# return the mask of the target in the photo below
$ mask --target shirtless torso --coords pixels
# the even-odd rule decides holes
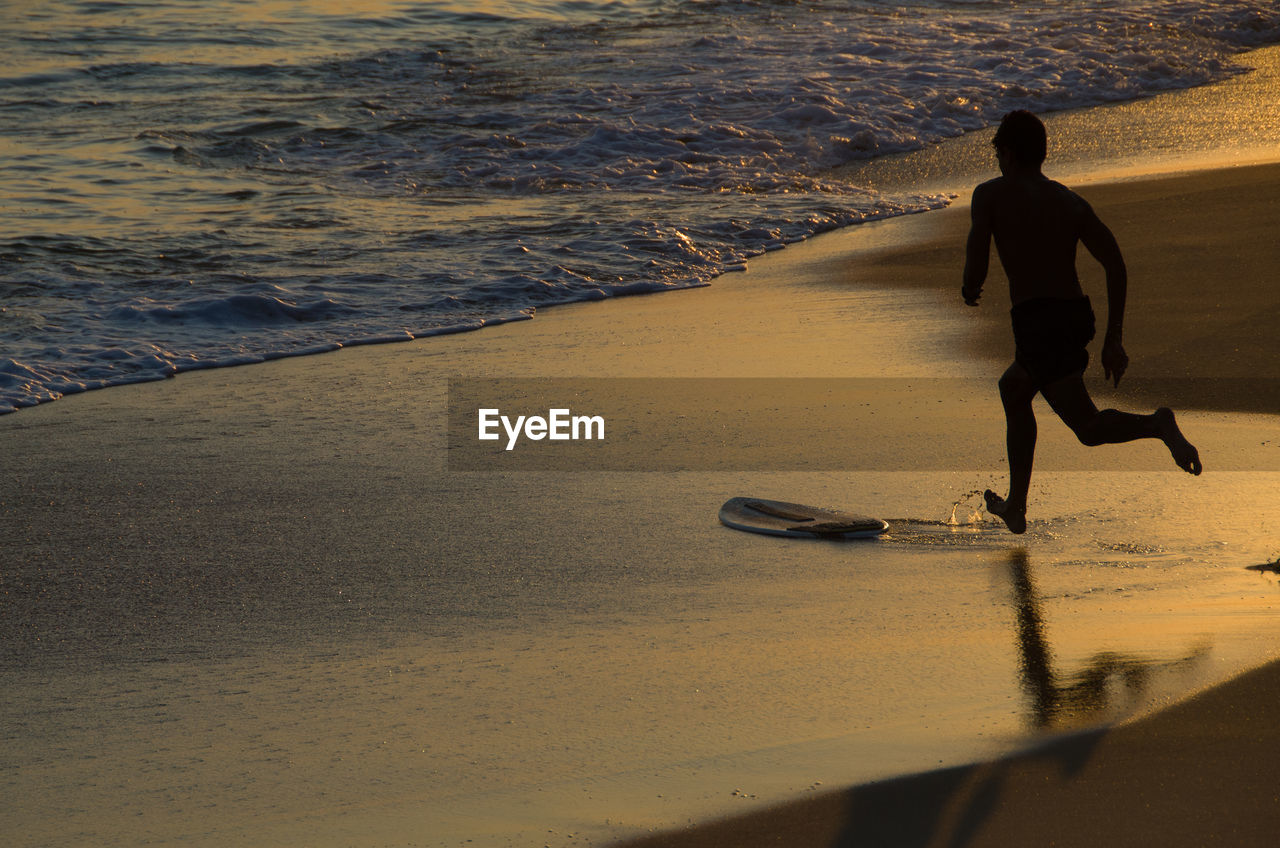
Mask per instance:
[[[1103,265],[1107,276],[1108,311],[1107,334],[1117,342],[1121,341],[1127,277],[1124,261],[1114,236],[1085,200],[1065,186],[1042,175],[1037,169],[1030,173],[1011,173],[981,184],[974,190],[972,206],[972,227],[967,245],[965,290],[979,292],[986,275],[989,245],[993,237],[1008,280],[1013,305],[1035,298],[1077,298],[1083,295],[1076,270],[1076,247],[1080,242]]]
[[[1015,179],[1000,177],[979,185],[974,194],[975,218],[984,217],[994,238],[998,253],[1010,284],[1010,293],[1013,304],[1035,297],[1073,298],[1082,294],[1076,271],[1076,246],[1097,219],[1083,199],[1062,185],[1047,178]]]

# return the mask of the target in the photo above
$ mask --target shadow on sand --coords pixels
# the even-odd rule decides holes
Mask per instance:
[[[626,842],[620,848],[759,848],[766,846],[793,848],[926,848],[1002,844],[975,837],[999,807],[1009,808],[1009,795],[1027,796],[1027,783],[1042,782],[1044,789],[1030,788],[1032,798],[1050,793],[1079,774],[1111,731],[1103,722],[1124,714],[1138,702],[1158,671],[1194,664],[1206,652],[1203,648],[1171,660],[1148,660],[1102,651],[1081,667],[1066,673],[1056,670],[1025,549],[1009,551],[1007,563],[1020,668],[1020,681],[1027,703],[1026,721],[1032,730],[1046,734],[1040,744],[1005,759],[912,775],[807,798],[742,816]],[[1007,844],[1050,844],[1039,841]]]

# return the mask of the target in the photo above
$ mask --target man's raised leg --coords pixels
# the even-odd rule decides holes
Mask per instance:
[[[1171,410],[1163,406],[1150,416],[1123,412],[1113,409],[1098,410],[1088,393],[1080,373],[1058,381],[1042,388],[1043,395],[1057,414],[1073,431],[1081,442],[1088,446],[1122,443],[1144,438],[1157,438],[1163,441],[1177,465],[1189,473],[1196,475],[1201,473],[1202,467],[1197,450],[1183,435]]]

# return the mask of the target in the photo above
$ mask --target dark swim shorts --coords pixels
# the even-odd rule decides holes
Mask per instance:
[[[1087,345],[1095,336],[1095,317],[1088,296],[1076,299],[1038,298],[1022,302],[1012,307],[1011,316],[1016,347],[1015,360],[1027,370],[1037,386],[1043,386],[1075,373],[1083,373],[1089,361]]]

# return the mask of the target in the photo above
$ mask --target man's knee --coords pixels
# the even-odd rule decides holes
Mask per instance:
[[[1122,414],[1113,409],[1104,409],[1086,417],[1066,422],[1083,445],[1091,447],[1117,442],[1115,430],[1119,424]]]
[[[1089,447],[1093,447],[1108,443],[1101,431],[1099,416],[1095,416],[1080,422],[1069,423],[1070,427],[1081,444]]]
[[[998,381],[999,390],[1002,401],[1006,407],[1013,405],[1021,405],[1029,403],[1036,394],[1030,381],[1025,375],[1010,371],[1006,371]]]

